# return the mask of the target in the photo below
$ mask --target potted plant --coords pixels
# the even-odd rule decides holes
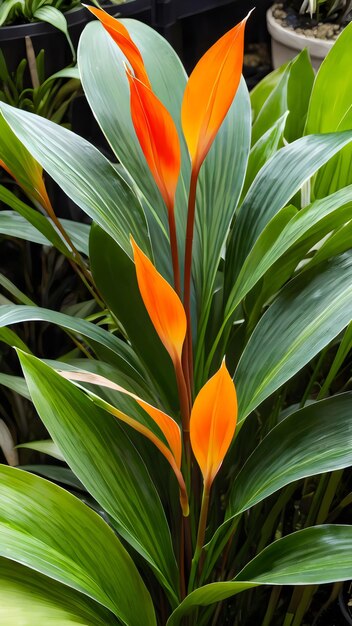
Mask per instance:
[[[300,625],[312,585],[350,579],[352,571],[352,526],[328,521],[340,473],[352,464],[352,393],[340,386],[338,394],[330,393],[331,379],[341,367],[351,342],[352,264],[349,233],[352,215],[352,190],[347,176],[324,195],[313,177],[339,153],[349,162],[352,131],[311,132],[270,153],[280,142],[287,114],[267,130],[268,114],[256,120],[258,140],[251,150],[251,109],[247,87],[241,79],[244,22],[230,31],[205,54],[189,78],[171,48],[156,32],[132,19],[125,25],[99,14],[117,47],[98,23],[89,24],[82,35],[78,59],[84,90],[123,170],[117,168],[84,139],[42,117],[1,104],[0,158],[33,200],[50,216],[42,166],[95,222],[81,248],[70,238],[58,238],[46,216],[16,205],[81,272],[94,300],[94,313],[75,315],[27,304],[0,306],[0,326],[44,320],[67,329],[81,355],[49,361],[35,357],[13,332],[6,340],[17,347],[24,375],[17,387],[30,396],[53,441],[41,446],[67,462],[79,482],[77,498],[52,483],[15,468],[0,466],[0,619],[9,626],[59,624],[162,626],[273,623],[274,614],[287,623]],[[351,106],[338,92],[339,107],[331,111],[337,128]],[[281,602],[281,586],[298,585],[292,602]],[[309,107],[315,124],[319,84],[314,84]],[[338,39],[339,53],[348,60],[350,40]],[[303,192],[308,178],[312,178],[312,197]],[[324,360],[332,345],[339,346],[332,359]],[[318,373],[319,393],[313,394]],[[296,386],[304,371],[304,386]],[[328,367],[320,378],[322,361]]]
[[[317,70],[343,28],[351,19],[352,4],[351,0],[302,0],[286,0],[273,5],[267,12],[267,25],[272,41],[272,55],[273,65],[275,69],[294,57],[304,48],[308,48],[314,69]]]

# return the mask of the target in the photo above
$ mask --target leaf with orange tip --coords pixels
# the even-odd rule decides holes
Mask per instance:
[[[181,465],[181,457],[182,449],[180,428],[173,418],[159,409],[153,406],[136,395],[103,376],[84,371],[60,371],[61,376],[69,380],[74,381],[84,382],[109,388],[129,396],[135,400],[139,405],[153,420],[158,426],[164,435],[167,442],[173,455],[179,469]]]
[[[150,82],[145,68],[142,56],[138,48],[135,44],[130,36],[128,31],[122,22],[113,17],[103,10],[96,7],[84,5],[89,11],[97,17],[105,29],[119,47],[131,66],[136,77],[146,85],[150,87]]]
[[[233,438],[235,431],[237,419],[237,397],[235,387],[224,361],[219,370],[202,388],[196,398],[192,409],[190,421],[190,437],[192,449],[203,476],[205,486],[209,489],[216,475],[219,470]]]
[[[169,463],[174,472],[178,482],[180,491],[180,502],[184,517],[189,515],[189,508],[187,492],[181,469],[181,458],[182,452],[181,433],[178,424],[168,415],[122,387],[100,375],[93,374],[89,372],[75,371],[71,372],[65,371],[59,371],[61,376],[71,381],[85,382],[109,388],[120,392],[130,396],[142,407],[155,422],[163,433],[168,444],[168,446],[151,430],[136,419],[131,417],[93,393],[89,392],[89,395],[93,402],[150,440],[159,450],[164,456]]]
[[[166,205],[169,210],[173,210],[175,194],[180,171],[181,156],[179,139],[175,124],[169,112],[150,88],[127,71],[127,76],[130,84],[131,104],[131,115],[136,134],[145,157],[152,174]]]
[[[185,338],[187,325],[185,312],[181,300],[168,282],[162,277],[148,258],[142,251],[131,237],[138,284],[141,296],[148,313],[156,331],[163,344],[170,355],[176,370],[181,362],[182,349]]]
[[[197,64],[190,76],[185,90],[182,107],[182,127],[191,158],[193,170],[198,172],[229,109],[237,91],[241,77],[243,63],[244,45],[244,31],[248,15],[245,19],[220,38],[203,56]]]

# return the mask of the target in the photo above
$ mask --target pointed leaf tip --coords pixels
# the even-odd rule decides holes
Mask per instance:
[[[232,103],[238,88],[242,72],[244,48],[244,33],[246,22],[250,14],[246,18],[220,38],[203,56],[197,64],[190,76],[185,91],[182,106],[182,127],[192,161],[193,170],[199,170]]]
[[[117,19],[113,17],[103,10],[92,6],[85,6],[89,11],[97,17],[105,29],[119,47],[122,52],[125,56],[130,64],[136,77],[149,87],[150,83],[141,53],[136,45],[133,41],[126,27]]]
[[[162,277],[148,258],[138,246],[132,237],[131,237],[137,280],[141,296],[150,318],[159,337],[169,354],[175,366],[181,362],[182,349],[186,333],[187,324],[185,312],[181,300],[168,282]]]
[[[144,84],[127,69],[126,73],[130,84],[131,106],[131,115],[137,137],[151,172],[168,209],[173,210],[175,194],[181,166],[181,156],[179,139],[175,124],[169,112],[149,87]]]
[[[235,387],[228,371],[224,360],[219,370],[203,387],[196,398],[192,409],[190,421],[190,437],[193,452],[202,472],[205,483],[209,489],[219,470],[233,438],[235,431],[237,419],[237,399]]]

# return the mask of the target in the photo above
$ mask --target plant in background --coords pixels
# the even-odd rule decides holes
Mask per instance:
[[[64,119],[70,104],[79,91],[80,87],[79,77],[76,68],[66,68],[47,78],[44,73],[44,61],[45,51],[43,50],[35,57],[33,49],[27,41],[27,49],[30,60],[32,87],[25,86],[24,79],[28,64],[28,59],[23,59],[15,71],[10,73],[7,67],[6,61],[0,49],[0,100],[18,108],[36,113],[57,123],[62,123]]]
[[[312,19],[315,14],[317,20],[328,19],[335,21],[336,19],[343,22],[352,11],[352,4],[351,0],[304,0],[300,8],[300,13],[310,12],[309,13]]]
[[[271,623],[273,618],[298,626],[309,606],[312,586],[352,578],[352,526],[327,523],[343,469],[351,465],[351,391],[325,397],[351,345],[352,263],[349,232],[352,216],[350,101],[339,89],[324,89],[327,81],[339,83],[335,68],[325,64],[305,100],[294,96],[313,81],[306,53],[252,92],[253,128],[249,95],[241,76],[245,20],[222,37],[199,62],[188,80],[177,56],[159,34],[131,19],[122,23],[93,8],[103,25],[92,23],[84,30],[79,49],[79,68],[85,93],[124,173],[85,140],[43,118],[2,103],[1,163],[45,216],[7,196],[14,209],[70,260],[92,293],[96,309],[86,318],[28,305],[1,305],[0,320],[3,327],[22,321],[50,321],[69,332],[81,353],[58,361],[39,359],[17,342],[23,372],[22,393],[28,393],[52,439],[40,446],[68,463],[66,478],[100,515],[61,488],[28,472],[2,466],[0,486],[0,617],[10,626],[26,618],[28,624],[126,624],[130,626],[237,623]],[[93,220],[88,241],[73,242],[76,225],[59,223],[48,202],[42,167]],[[311,395],[322,361],[335,341],[339,343],[317,398]],[[332,51],[347,65],[352,30],[348,26]],[[281,585],[298,585],[291,603],[286,595],[277,610]],[[318,474],[318,492],[305,504]],[[16,346],[14,331],[2,339]],[[326,178],[339,159],[338,175]],[[305,380],[304,389],[297,388],[297,375]],[[322,111],[321,94],[331,102]],[[270,598],[264,588],[274,585]],[[350,69],[343,77],[352,82]]]

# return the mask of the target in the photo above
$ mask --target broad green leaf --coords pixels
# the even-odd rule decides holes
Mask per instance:
[[[31,352],[27,345],[21,340],[15,332],[7,328],[0,328],[0,342],[3,342],[12,347],[19,348],[27,352]]]
[[[167,522],[159,497],[142,460],[116,419],[93,404],[85,394],[38,359],[22,353],[20,358],[31,396],[41,418],[53,440],[61,451],[67,463],[89,492],[111,517],[119,533],[148,561],[174,601],[177,596],[177,569]]]
[[[24,4],[24,0],[9,0],[6,2],[2,3],[1,7],[0,8],[0,27],[4,24],[12,10],[17,8],[15,7],[22,8]]]
[[[64,462],[65,459],[58,447],[51,439],[46,440],[34,441],[20,444],[16,447],[21,448],[28,449],[36,451],[50,456],[56,459]]]
[[[250,139],[251,121],[249,95],[244,80],[242,79],[234,101],[223,123],[200,172],[198,188],[194,248],[193,271],[198,307],[200,314],[209,316],[209,308],[214,290],[216,276],[231,222],[237,206],[246,174],[246,170],[250,147]],[[203,321],[201,317],[200,327]]]
[[[250,93],[251,104],[253,119],[255,121],[263,107],[266,101],[281,79],[286,70],[288,62],[270,73],[261,80],[253,89]]]
[[[230,316],[241,301],[253,287],[275,263],[279,261],[279,272],[284,273],[286,265],[290,268],[297,266],[309,249],[331,231],[352,218],[352,186],[349,186],[321,200],[314,202],[300,211],[293,213],[287,208],[280,210],[263,230],[245,261],[230,294],[225,311],[226,316]],[[291,218],[285,224],[286,216]],[[271,275],[268,280],[272,280]]]
[[[238,394],[239,406],[239,422],[243,421],[248,414],[303,367],[348,325],[352,318],[352,255],[347,253],[305,273],[288,283],[260,320],[247,344],[240,360],[234,377]]]
[[[352,572],[352,527],[341,525],[328,525],[309,528],[299,531],[280,539],[267,547],[244,568],[233,581],[212,583],[199,588],[189,594],[173,613],[167,622],[167,626],[177,626],[181,623],[182,617],[199,606],[206,606],[224,600],[245,590],[262,584],[271,585],[300,585],[323,584],[331,582],[349,580]]]
[[[352,393],[346,393],[313,404],[291,414],[274,428],[256,448],[234,480],[230,495],[226,518],[233,517],[253,506],[287,484],[306,477],[352,466]]]
[[[352,140],[352,131],[320,135],[311,135],[304,137],[281,149],[265,164],[258,174],[248,192],[240,208],[230,239],[227,253],[225,271],[225,287],[228,294],[238,275],[245,260],[258,237],[268,223],[280,209],[287,205],[295,194],[310,177],[328,160]]]
[[[285,129],[285,138],[289,143],[299,138],[303,135],[312,88],[315,76],[310,60],[307,47],[294,59],[291,66],[287,90],[287,104],[289,113]]]
[[[149,251],[149,239],[142,207],[131,189],[113,166],[97,149],[84,139],[71,131],[39,116],[0,103],[0,110],[16,137],[76,204],[114,238],[128,255],[132,256],[129,238],[131,232],[145,251]]]
[[[0,212],[0,234],[22,239],[43,245],[53,245],[59,250],[64,252],[61,239],[54,235],[54,228],[51,224],[49,219],[42,216],[30,207],[27,209],[31,209],[30,222],[15,211],[9,211],[5,210]],[[90,226],[86,224],[73,222],[72,220],[60,219],[61,224],[69,235],[71,240],[79,252],[88,255],[88,243]],[[43,234],[46,230],[50,239]],[[37,216],[44,219],[37,220]],[[46,222],[44,231],[44,221]],[[67,254],[67,248],[64,253]]]
[[[270,129],[278,119],[282,117],[288,110],[287,94],[288,84],[292,63],[292,61],[287,67],[281,77],[280,80],[274,88],[264,103],[253,124],[252,131],[252,145],[255,145],[262,135]]]
[[[156,266],[167,278],[171,278],[171,263],[168,239],[168,228],[166,208],[146,162],[133,127],[130,111],[130,94],[124,66],[125,58],[119,48],[98,22],[91,22],[85,29],[80,40],[78,52],[78,65],[85,94],[94,113],[117,158],[126,170],[145,199],[145,208],[150,228],[150,233]],[[186,74],[178,57],[167,41],[160,36],[156,31],[136,20],[127,19],[122,21],[141,52],[154,92],[170,112],[179,130],[182,97],[186,82]],[[189,159],[183,139],[182,141],[183,167],[177,194],[175,212],[177,223],[180,251],[183,250],[183,241],[185,236],[189,169]],[[181,253],[180,260],[184,257]]]
[[[112,613],[86,596],[41,574],[8,559],[0,558],[0,623],[4,626],[70,626],[118,626],[118,622]]]
[[[0,272],[0,286],[14,298],[17,303],[32,306],[36,304],[19,289],[16,286],[13,282],[8,279],[5,275]]]
[[[285,128],[288,112],[286,112],[261,136],[252,148],[249,155],[245,181],[242,191],[241,199],[243,199],[252,183],[259,171],[270,157],[275,153],[282,142],[283,134]]]
[[[110,610],[127,625],[141,626],[145,624],[155,625],[156,623],[150,596],[131,558],[114,533],[101,517],[65,490],[39,477],[15,468],[0,465],[0,495],[2,503],[0,521],[0,554],[20,563],[89,596]],[[141,598],[140,604],[133,601],[136,596]]]
[[[347,130],[352,128],[351,93],[352,87],[352,75],[350,59],[352,28],[350,23],[343,31],[324,60],[319,70],[314,83],[308,111],[305,133],[324,133]],[[348,146],[321,169],[314,183],[314,192],[317,197],[322,197],[352,182],[352,147]]]
[[[4,305],[0,307],[0,328],[26,321],[42,321],[52,323],[85,338],[95,346],[96,344],[105,348],[108,354],[112,354],[119,365],[119,369],[132,377],[137,376],[137,380],[143,377],[143,370],[141,370],[138,361],[133,352],[127,344],[111,333],[98,326],[85,320],[54,311],[37,307],[33,307],[18,305]]]
[[[101,228],[93,224],[90,237],[90,258],[92,271],[95,282],[109,308],[114,314],[125,330],[133,348],[145,364],[152,375],[171,402],[178,404],[175,397],[176,382],[171,360],[160,340],[151,322],[141,297],[137,282],[134,263]],[[115,280],[118,275],[118,284]]]

